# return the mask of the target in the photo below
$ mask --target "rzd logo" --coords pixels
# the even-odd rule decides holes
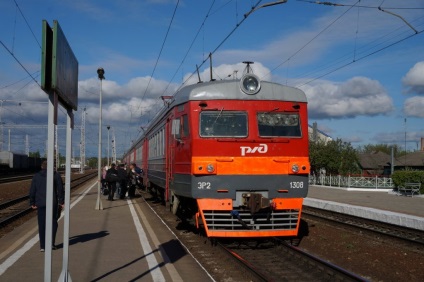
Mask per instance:
[[[260,145],[252,148],[247,146],[242,146],[240,147],[241,151],[241,156],[245,156],[247,154],[252,154],[257,152],[262,154],[267,152],[268,150],[268,146],[265,144],[258,144]]]

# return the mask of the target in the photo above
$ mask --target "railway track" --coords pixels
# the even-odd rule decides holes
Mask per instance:
[[[33,174],[31,175],[22,175],[16,176],[4,177],[0,178],[0,184],[6,183],[15,182],[21,181],[28,180],[32,179],[33,175]]]
[[[424,231],[400,226],[382,222],[367,219],[345,214],[335,212],[311,207],[304,207],[302,211],[302,217],[306,219],[308,218],[315,219],[324,220],[332,223],[336,223],[350,228],[354,228],[362,232],[365,231],[382,236],[401,241],[414,247],[424,250]]]
[[[367,280],[342,268],[316,257],[288,244],[284,241],[274,238],[270,240],[237,240],[233,239],[221,240],[209,240],[190,223],[180,221],[162,205],[144,197],[148,197],[147,193],[142,193],[144,200],[175,233],[181,242],[212,275],[218,281],[363,281]]]
[[[29,195],[24,196],[13,199],[6,202],[0,203],[0,228],[3,228],[8,225],[14,222],[18,219],[32,212],[34,210],[28,206]],[[71,190],[83,184],[88,181],[97,176],[97,172],[91,172],[82,176],[71,180]]]
[[[28,174],[28,172],[24,173],[6,173],[0,177],[0,184],[15,182],[27,180],[31,180],[33,178],[34,174],[35,173]],[[61,169],[57,171],[62,175],[64,175],[65,171]]]
[[[255,277],[254,281],[365,281],[365,279],[357,275],[337,266],[305,252],[298,248],[290,245],[279,239],[275,239],[268,241],[262,241],[261,243],[250,241],[243,243],[238,242],[229,244],[221,243],[217,244],[235,259],[237,263],[248,271],[252,273],[251,275]]]

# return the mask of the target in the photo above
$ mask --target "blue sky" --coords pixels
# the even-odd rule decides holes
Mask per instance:
[[[254,61],[253,70],[260,78],[301,88],[307,95],[309,103],[309,123],[317,122],[320,129],[332,137],[351,142],[354,147],[367,144],[405,144],[405,132],[407,150],[416,150],[424,131],[424,0],[361,0],[336,0],[332,2],[338,6],[291,0],[284,4],[258,9],[245,18],[245,14],[253,8],[273,1],[233,0],[198,1],[152,0],[91,1],[79,0],[45,1],[2,0],[0,4],[0,115],[3,128],[2,148],[7,151],[10,128],[11,151],[24,152],[27,137],[30,151],[46,152],[47,96],[40,88],[41,34],[42,20],[47,20],[52,27],[54,20],[58,20],[79,63],[78,109],[75,113],[76,128],[73,134],[73,155],[79,157],[81,114],[86,107],[86,157],[97,156],[100,83],[96,71],[98,67],[104,67],[106,79],[103,83],[103,157],[107,154],[107,125],[111,125],[110,140],[114,137],[118,159],[140,134],[141,130],[162,106],[161,95],[171,95],[184,83],[196,83],[197,75],[188,79],[199,64],[203,81],[209,80],[209,60],[204,63],[209,53],[213,52],[213,74],[215,79],[225,79],[241,73],[244,67],[242,61]],[[59,128],[58,139],[61,154],[65,154],[65,131]],[[59,112],[59,125],[65,126],[65,110]]]

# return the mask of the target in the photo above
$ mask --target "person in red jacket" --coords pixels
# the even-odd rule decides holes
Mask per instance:
[[[30,190],[30,205],[32,209],[37,210],[38,220],[39,235],[40,247],[40,251],[44,253],[45,245],[46,212],[47,183],[47,161],[44,161],[41,166],[41,171],[35,174],[32,180]],[[59,217],[58,206],[62,209],[64,208],[64,189],[62,179],[59,173],[55,171],[53,178],[54,181],[53,190],[54,195],[53,200],[53,210],[52,249],[56,249],[55,243],[55,239],[57,231],[58,225],[57,221]]]

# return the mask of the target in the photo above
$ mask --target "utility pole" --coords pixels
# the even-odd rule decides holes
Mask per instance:
[[[107,134],[108,138],[108,142],[107,145],[108,143],[107,150],[107,164],[109,168],[110,166],[110,152],[109,148],[110,140],[109,135],[110,125],[107,126],[108,133],[107,131],[108,135]]]
[[[26,135],[25,148],[26,155],[29,156],[29,142],[28,135]],[[9,147],[9,152],[10,150],[10,145]],[[10,128],[9,131],[10,133]]]
[[[116,141],[114,132],[114,128],[112,127],[112,154],[113,161],[116,165]]]
[[[82,110],[81,123],[81,133],[80,152],[80,173],[84,173],[85,159],[85,124],[86,112],[86,108],[84,108],[83,112]]]
[[[55,157],[56,155],[55,161],[56,165],[56,169],[59,169],[59,164],[60,166],[59,159],[59,153],[58,138],[58,134],[57,125],[55,125],[55,138],[54,142],[55,146],[54,145],[55,149]]]
[[[3,104],[4,100],[0,100],[0,152],[3,151],[3,141],[4,143],[3,134],[3,127],[2,116]]]

